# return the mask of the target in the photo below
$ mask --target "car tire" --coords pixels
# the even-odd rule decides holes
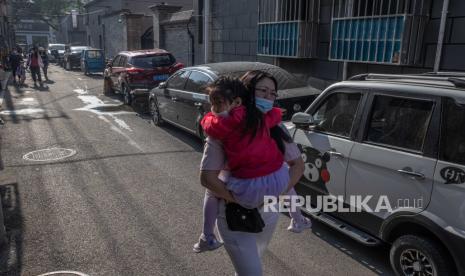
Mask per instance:
[[[111,80],[107,78],[104,78],[104,95],[110,95],[114,94],[114,91],[111,84]]]
[[[164,122],[160,113],[159,110],[158,106],[155,100],[150,100],[149,108],[153,123],[157,126],[161,126],[165,123]]]
[[[133,104],[132,103],[132,96],[128,87],[126,86],[128,85],[123,85],[121,90],[123,95],[123,100],[124,104],[129,105]]]
[[[390,253],[390,259],[391,265],[396,275],[427,275],[437,276],[454,274],[452,267],[447,258],[447,254],[441,245],[430,239],[425,237],[413,235],[405,235],[396,239],[391,248]]]

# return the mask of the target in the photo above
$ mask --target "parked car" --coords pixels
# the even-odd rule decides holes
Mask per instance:
[[[49,44],[47,53],[49,58],[49,61],[58,63],[63,58],[65,51],[65,44]]]
[[[71,70],[76,67],[80,67],[81,57],[81,55],[84,50],[91,49],[91,47],[87,46],[70,46],[65,52],[63,58],[63,67],[67,70]]]
[[[106,67],[105,60],[105,56],[103,50],[99,49],[87,49],[82,51],[80,64],[81,70],[86,75],[92,73],[103,73]]]
[[[155,49],[151,50],[125,51],[118,54],[112,61],[108,63],[104,73],[104,90],[105,94],[110,94],[116,91],[123,94],[123,99],[126,104],[131,104],[134,97],[139,96],[147,97],[151,89],[167,79],[175,72],[184,67],[182,63],[177,62],[173,55],[167,51],[162,49]]]
[[[316,197],[322,195],[343,196],[336,199],[344,206],[354,206],[354,197],[371,198],[360,212],[344,212],[340,211],[327,213],[302,208],[316,219],[367,245],[389,244],[390,248],[390,261],[396,275],[465,275],[465,90],[465,78],[428,75],[377,75],[369,74],[356,77],[352,80],[333,85],[326,89],[304,113],[296,113],[292,119],[293,125],[290,130],[295,142],[300,146],[305,164],[304,176],[296,187],[298,194],[309,196],[312,203],[317,203]],[[376,208],[383,196],[391,208]]]
[[[262,70],[270,73],[278,80],[278,97],[275,103],[284,110],[283,120],[290,119],[293,113],[298,111],[305,110],[321,91],[315,88],[307,86],[288,72],[281,68],[273,65],[256,62],[224,62],[220,63],[214,63],[184,68],[169,78],[166,82],[162,83],[150,92],[149,101],[150,112],[155,125],[159,125],[165,122],[178,126],[202,138],[203,138],[203,132],[199,123],[206,112],[210,112],[210,105],[208,97],[205,93],[203,88],[210,83],[219,77],[225,75],[229,75],[239,77],[248,71],[253,70]]]

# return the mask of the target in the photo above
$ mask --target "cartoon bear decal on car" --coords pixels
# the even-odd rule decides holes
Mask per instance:
[[[302,155],[303,160],[305,164],[305,168],[302,181],[310,184],[317,187],[322,190],[327,192],[326,183],[330,182],[330,174],[327,168],[327,164],[330,160],[330,156],[327,152],[323,154],[314,148],[299,145]]]

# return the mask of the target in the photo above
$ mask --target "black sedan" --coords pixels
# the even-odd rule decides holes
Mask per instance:
[[[204,91],[205,86],[212,82],[220,76],[227,75],[239,77],[248,71],[253,70],[260,70],[265,71],[273,75],[278,80],[278,97],[274,104],[283,109],[284,113],[283,120],[289,120],[294,113],[305,110],[322,91],[315,88],[307,86],[288,72],[281,68],[273,65],[256,62],[222,62],[189,67],[180,70],[174,74],[165,82],[161,83],[158,87],[151,90],[149,97],[149,106],[153,121],[158,126],[166,122],[181,128],[203,138],[203,134],[200,122],[205,113],[210,112],[210,105],[208,96]]]

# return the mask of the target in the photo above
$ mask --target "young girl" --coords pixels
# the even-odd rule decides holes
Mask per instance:
[[[202,126],[206,134],[210,137],[221,141],[227,158],[229,171],[231,175],[226,182],[226,186],[238,203],[247,208],[255,208],[261,206],[265,195],[271,195],[278,196],[286,191],[289,180],[288,166],[284,163],[283,155],[276,143],[270,135],[270,129],[278,125],[281,121],[281,110],[277,108],[271,108],[262,114],[257,107],[263,99],[253,97],[253,93],[247,91],[242,83],[237,79],[222,77],[207,88],[212,106],[212,112],[207,114],[202,121]],[[218,208],[218,199],[207,191],[204,203],[204,230],[198,243],[194,245],[194,251],[199,252],[215,249],[222,245],[216,239],[213,230]],[[299,221],[305,222],[306,229],[311,226],[310,221],[303,219],[299,211]]]
[[[17,67],[16,74],[19,78],[19,85],[22,86],[24,85],[26,77],[26,70],[25,66],[24,61],[21,61],[19,66]]]

